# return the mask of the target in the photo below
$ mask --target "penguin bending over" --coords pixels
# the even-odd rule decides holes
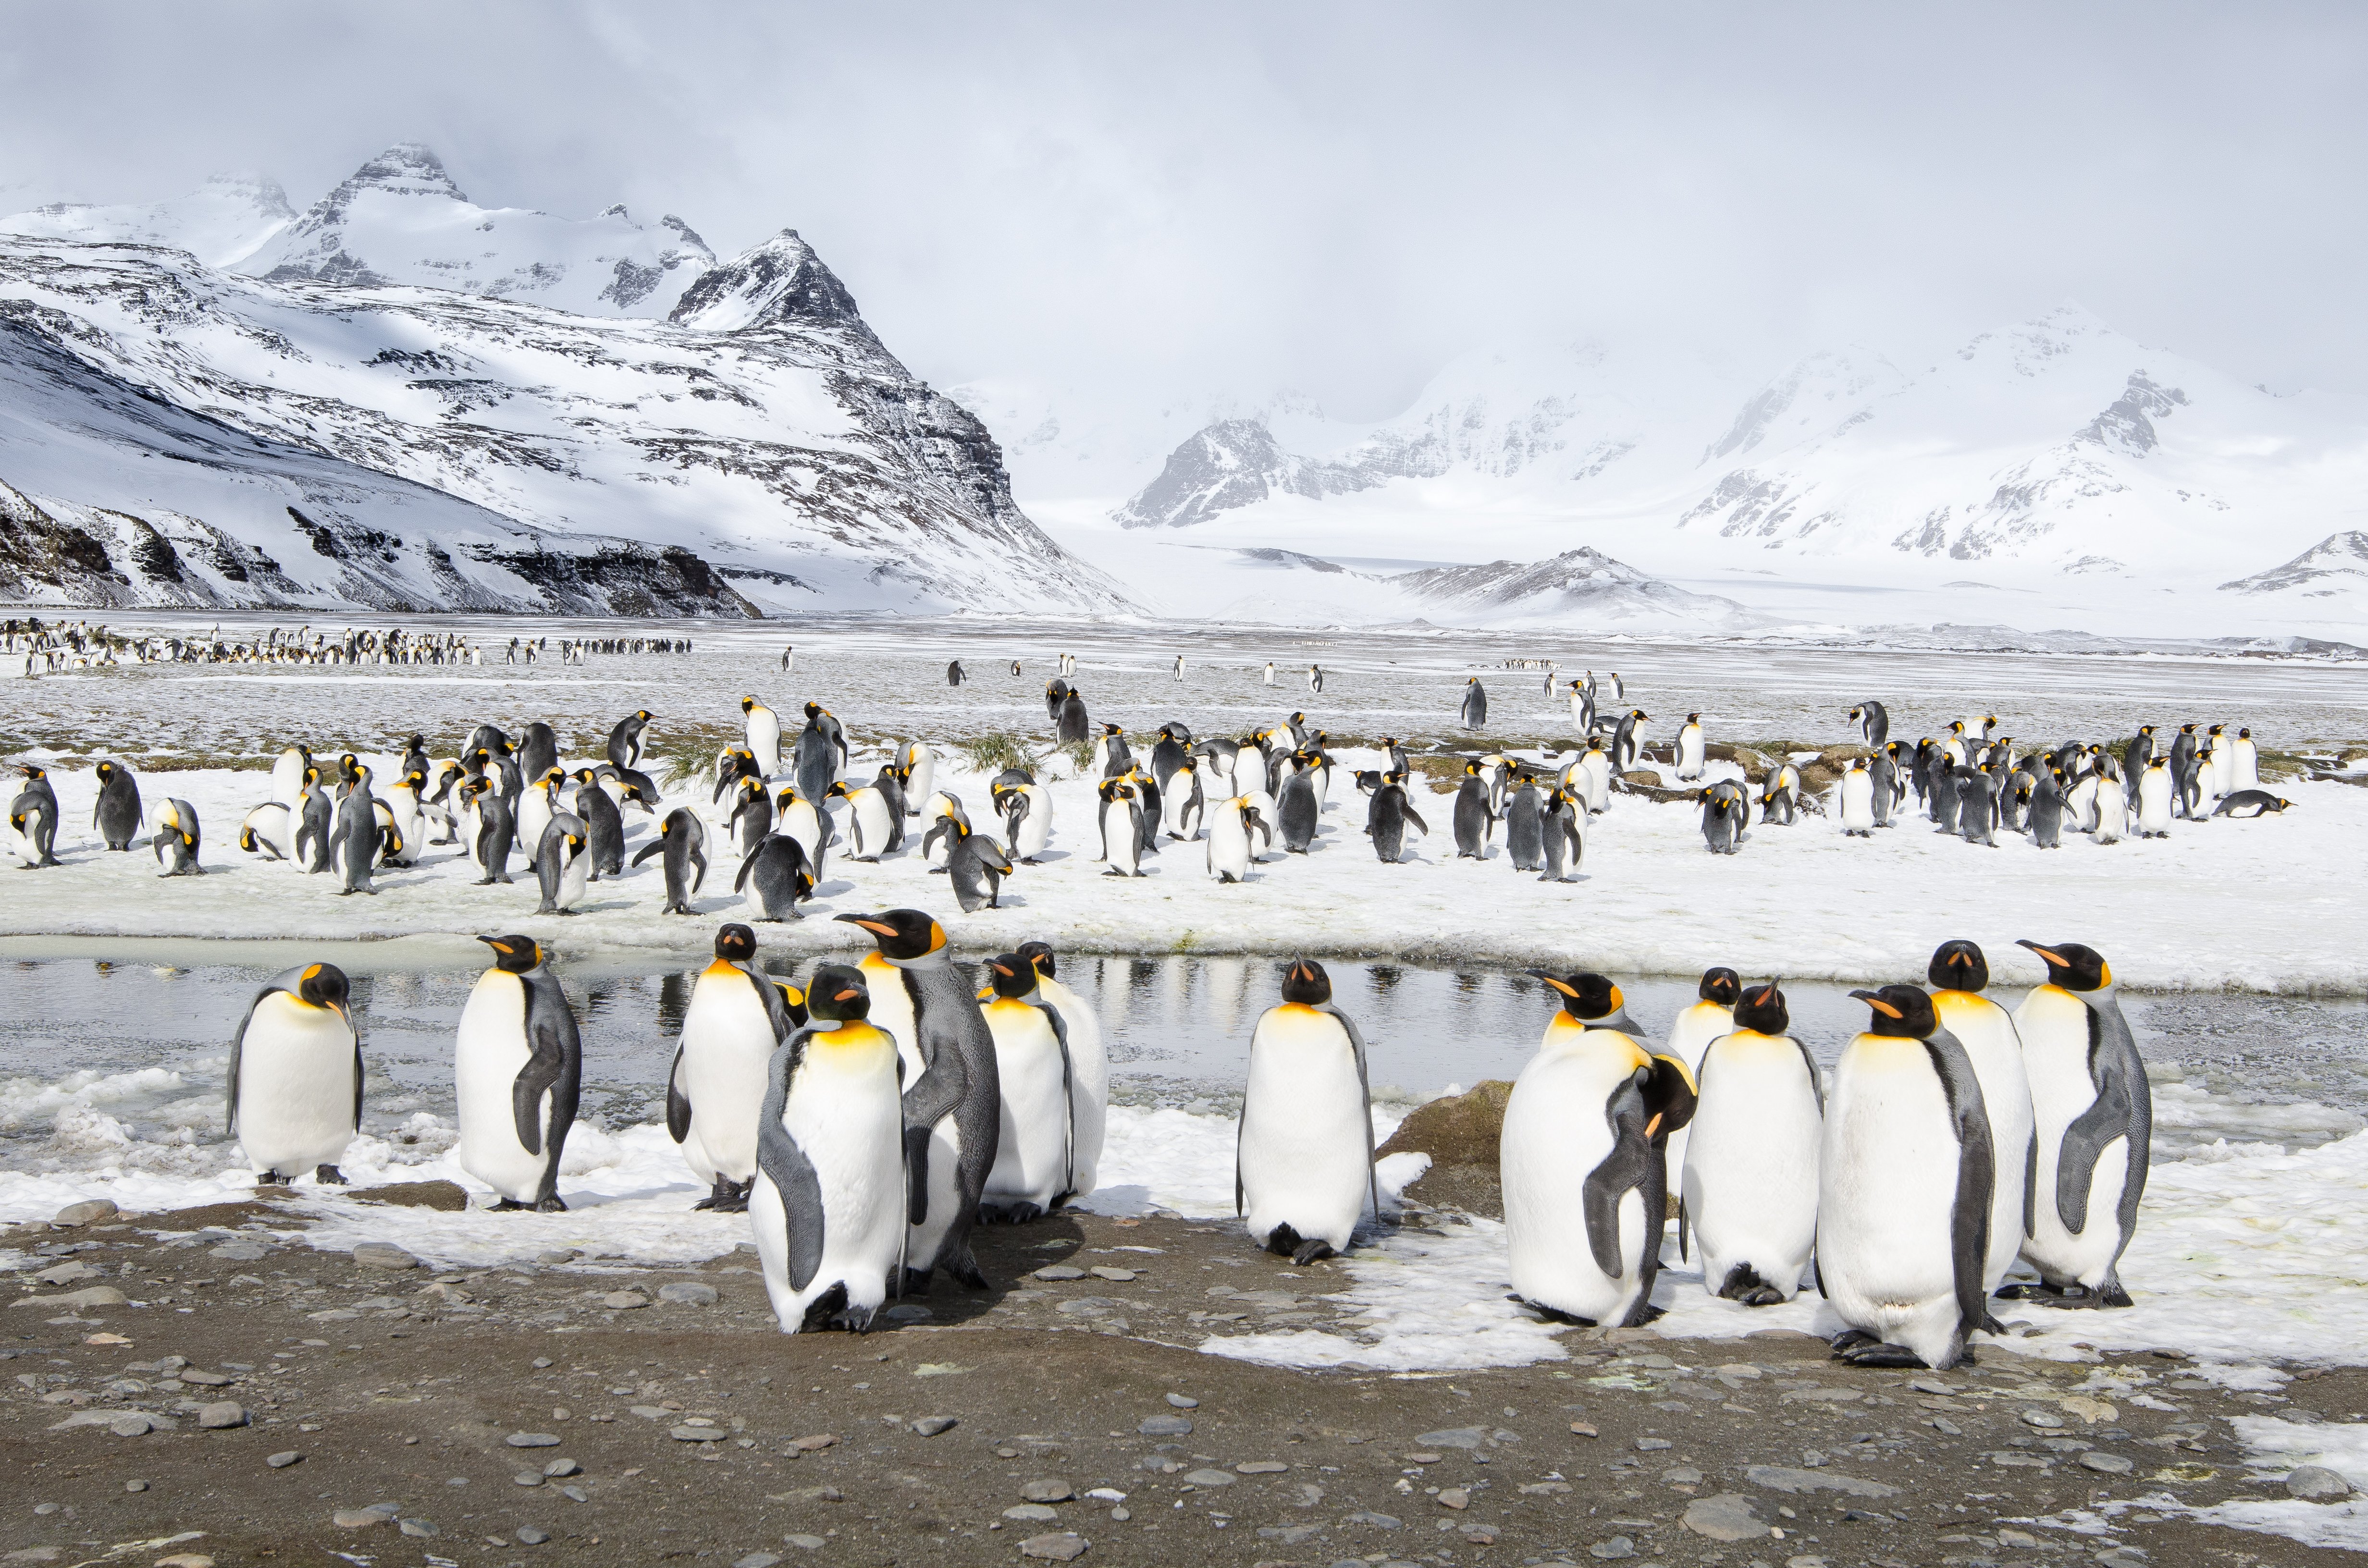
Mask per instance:
[[[159,817],[158,829],[151,840],[157,861],[167,868],[159,875],[165,877],[202,874],[199,860],[200,829],[197,811],[187,801],[169,797]]]
[[[1740,787],[1731,780],[1722,780],[1703,789],[1698,797],[1704,805],[1701,825],[1710,853],[1733,855],[1748,838],[1748,801]]]
[[[1804,1044],[1788,1035],[1789,1013],[1777,982],[1743,992],[1734,1009],[1734,1029],[1709,1042],[1697,1073],[1699,1098],[1681,1169],[1679,1217],[1681,1256],[1691,1237],[1702,1252],[1704,1289],[1708,1293],[1756,1308],[1788,1301],[1797,1291],[1816,1237],[1819,1156],[1824,1105],[1816,1067]]]
[[[240,848],[245,852],[262,855],[268,861],[284,861],[294,864],[289,808],[275,801],[262,803],[252,809],[242,822],[237,841]]]
[[[981,909],[999,907],[999,881],[1014,872],[1013,863],[989,836],[971,832],[966,826],[948,819],[949,839],[946,868],[961,909],[967,915]]]
[[[460,1020],[456,1042],[458,1156],[462,1168],[495,1189],[495,1210],[531,1209],[542,1213],[566,1211],[556,1187],[564,1145],[576,1115],[581,1084],[581,1045],[576,1018],[537,943],[529,936],[480,937],[496,957],[472,990]]]
[[[2143,1062],[2116,999],[2109,964],[2093,949],[2078,944],[2043,945],[2019,941],[2048,964],[2048,982],[2034,988],[2013,1015],[2029,1076],[2037,1142],[2030,1220],[2021,1256],[2041,1274],[2040,1284],[2008,1286],[1998,1295],[2055,1305],[2121,1307],[2133,1304],[2116,1269],[2134,1231],[2150,1163],[2151,1096]]]
[[[13,849],[28,869],[63,864],[53,854],[59,811],[54,790],[42,768],[28,763],[18,765],[26,785],[11,802],[9,816]]]
[[[693,1209],[736,1212],[747,1209],[749,1190],[757,1171],[760,1120],[747,1115],[748,1107],[764,1099],[773,1052],[803,1020],[802,996],[754,969],[758,946],[752,928],[734,922],[721,926],[713,942],[713,960],[696,981],[668,1076],[666,1108],[666,1129],[694,1172],[712,1189]]]
[[[1332,983],[1320,963],[1301,959],[1285,970],[1280,1004],[1263,1013],[1254,1031],[1236,1136],[1236,1212],[1258,1244],[1303,1267],[1347,1249],[1364,1212],[1379,1212],[1366,1050],[1358,1029],[1332,1002]]]
[[[589,869],[588,832],[581,818],[562,811],[553,814],[544,830],[533,861],[542,901],[536,914],[573,915],[586,889]]]
[[[756,1168],[746,1199],[764,1279],[778,1323],[785,1334],[833,1326],[867,1332],[906,1262],[908,1187],[900,1093],[905,1072],[896,1040],[868,1018],[872,1000],[863,973],[849,966],[825,962],[813,971],[805,995],[810,1020],[774,1050],[765,1068],[766,1088],[755,1120]]]
[[[1581,973],[1564,978],[1532,971],[1564,998],[1535,1054],[1519,1074],[1506,1106],[1500,1142],[1500,1172],[1514,1296],[1550,1316],[1590,1325],[1638,1326],[1659,1314],[1649,1301],[1657,1273],[1667,1203],[1666,1135],[1691,1119],[1696,1096],[1687,1066],[1672,1057],[1649,1055],[1622,1027],[1627,1020],[1619,989],[1600,974]]]
[[[877,948],[861,960],[878,1023],[894,1037],[905,1064],[903,1125],[910,1203],[905,1282],[907,1293],[924,1292],[938,1267],[974,1289],[986,1285],[968,1242],[988,1172],[996,1164],[1001,1112],[995,1041],[969,984],[952,966],[942,927],[921,910],[895,909],[874,915],[843,915],[834,917],[874,934]]]
[[[2225,797],[2211,813],[2213,817],[2226,816],[2248,819],[2282,812],[2293,804],[2291,801],[2272,795],[2269,791],[2256,788],[2237,790]]]
[[[1850,710],[1849,719],[1860,724],[1865,743],[1870,748],[1881,752],[1888,741],[1889,719],[1884,704],[1870,699],[1861,702]]]
[[[338,1165],[359,1129],[363,1097],[363,1063],[351,1015],[347,977],[335,965],[317,963],[283,971],[257,993],[233,1038],[228,1066],[226,1134],[239,1141],[262,1186],[285,1184],[309,1167],[322,1185],[346,1185]]]
[[[694,913],[689,901],[695,897],[709,869],[705,850],[705,827],[689,807],[677,807],[667,814],[657,835],[634,855],[632,864],[636,867],[654,855],[662,855],[666,893],[664,913],[688,915]]]
[[[980,993],[984,1017],[995,1041],[1000,1108],[996,1157],[981,1194],[980,1221],[1026,1223],[1044,1216],[1075,1192],[1075,1068],[1064,1017],[1040,992],[1040,977],[1031,961],[1017,953],[1000,956],[986,964],[987,989]]]
[[[776,923],[798,918],[796,904],[811,899],[817,882],[800,841],[785,834],[774,834],[758,843],[744,860],[735,880],[734,891],[743,892],[763,912],[759,919]]]
[[[1894,985],[1851,994],[1870,1005],[1873,1024],[1846,1046],[1833,1072],[1821,1143],[1816,1248],[1819,1288],[1849,1329],[1832,1341],[1835,1357],[1861,1366],[1950,1368],[1964,1357],[1967,1336],[1987,1322],[1983,1281],[1997,1166],[1981,1084],[1963,1046],[1941,1023],[1929,997],[1916,986]]]

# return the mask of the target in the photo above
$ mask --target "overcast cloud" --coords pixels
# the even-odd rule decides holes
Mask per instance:
[[[795,226],[844,278],[891,347],[935,382],[1002,375],[1145,395],[1201,387],[1304,387],[1347,417],[1392,412],[1441,359],[1474,343],[1543,333],[1710,348],[1749,365],[1851,339],[1918,351],[2076,298],[2135,336],[2283,390],[2307,385],[2368,392],[2362,183],[2368,14],[2357,6],[955,6],[942,7],[476,4],[7,6],[0,65],[0,201],[156,199],[234,167],[272,174],[301,207],[393,140],[429,142],[474,200],[586,216],[618,199],[642,213],[679,212],[723,252]]]

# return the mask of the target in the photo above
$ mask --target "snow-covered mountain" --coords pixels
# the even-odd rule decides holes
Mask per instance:
[[[56,203],[0,219],[0,233],[36,238],[154,245],[187,251],[210,267],[233,269],[298,220],[279,183],[258,175],[226,174],[213,176],[199,191],[153,204],[104,206],[76,203]]]
[[[971,607],[1093,613],[1131,608],[1115,584],[1047,539],[1013,503],[996,442],[972,415],[915,379],[865,324],[849,292],[793,231],[717,266],[691,235],[670,249],[620,214],[587,224],[470,207],[429,153],[396,147],[222,270],[198,260],[150,208],[141,244],[94,238],[113,209],[55,209],[0,223],[0,597],[53,602],[277,604],[724,613]],[[637,257],[657,273],[630,301],[615,288],[598,314],[552,308],[593,298],[583,262]],[[476,213],[500,268],[439,270],[449,219]],[[228,248],[234,225],[208,230]]]

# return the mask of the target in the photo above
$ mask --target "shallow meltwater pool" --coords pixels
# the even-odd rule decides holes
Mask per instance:
[[[221,1126],[228,1043],[262,981],[293,963],[326,957],[350,974],[368,1068],[365,1129],[394,1143],[429,1142],[451,1122],[453,1030],[479,969],[412,944],[234,945],[235,961],[221,961],[209,943],[103,944],[113,956],[0,957],[0,1172],[88,1172],[126,1165],[195,1176],[233,1163]],[[2346,1002],[2175,994],[2123,997],[2156,1085],[2157,1161],[2219,1141],[2308,1149],[2359,1129],[2368,1109],[2368,1007]],[[1265,958],[1082,957],[1064,961],[1061,976],[1098,1006],[1109,1037],[1115,1101],[1229,1118],[1236,1107],[1251,1029],[1276,995],[1281,965]],[[1356,1020],[1369,1045],[1375,1099],[1389,1117],[1443,1092],[1518,1074],[1558,1003],[1554,992],[1520,971],[1332,961],[1336,1003]],[[662,1119],[665,1078],[697,971],[630,955],[561,963],[560,974],[584,1026],[586,1119],[614,1131]],[[1842,985],[1788,985],[1794,1031],[1827,1063],[1868,1016]],[[1623,978],[1629,1010],[1656,1047],[1694,988],[1669,979]],[[792,981],[808,966],[774,959],[766,967]]]

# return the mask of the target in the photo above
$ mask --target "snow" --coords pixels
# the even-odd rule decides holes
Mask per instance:
[[[2141,1499],[2143,1506],[2192,1521],[2290,1538],[2307,1546],[2368,1551],[2368,1426],[2355,1422],[2305,1424],[2271,1417],[2237,1416],[2230,1423],[2262,1481],[2281,1482],[2291,1470],[2307,1464],[2334,1471],[2352,1485],[2352,1496],[2329,1504],[2284,1497],[2235,1500],[2197,1508],[2165,1495]]]

